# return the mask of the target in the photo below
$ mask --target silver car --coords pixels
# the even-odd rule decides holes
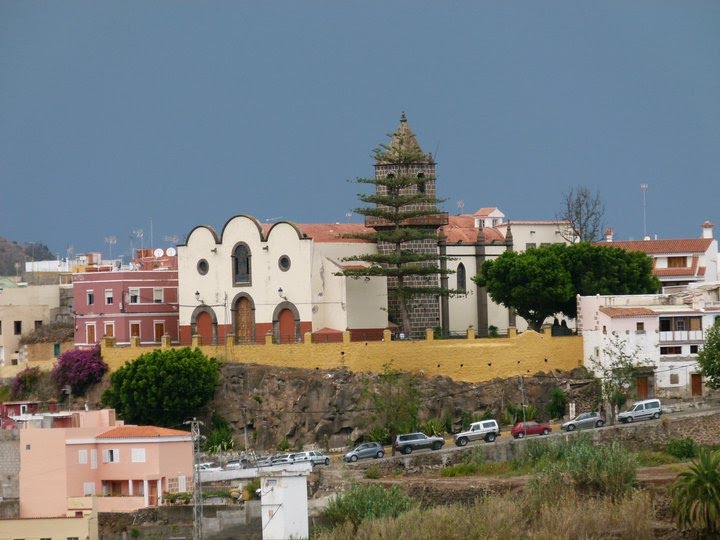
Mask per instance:
[[[605,424],[605,419],[597,412],[586,412],[578,415],[574,418],[566,422],[561,425],[561,430],[569,432],[577,429],[600,428]]]
[[[290,463],[295,463],[300,462],[307,461],[311,462],[312,466],[319,465],[330,465],[330,458],[321,452],[317,451],[302,451],[304,452],[291,453],[288,457]]]
[[[345,462],[354,462],[359,459],[368,458],[382,458],[384,455],[384,450],[381,444],[377,442],[366,442],[357,446],[345,454],[343,458]]]

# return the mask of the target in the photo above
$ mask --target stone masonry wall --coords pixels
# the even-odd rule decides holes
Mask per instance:
[[[0,430],[0,500],[2,500],[2,504],[0,504],[0,519],[17,517],[19,494],[19,475],[20,469],[19,430]]]

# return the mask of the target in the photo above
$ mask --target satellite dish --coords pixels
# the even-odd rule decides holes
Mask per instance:
[[[174,257],[177,253],[176,249],[172,247],[169,247],[166,251],[166,255],[170,257]]]
[[[164,253],[163,249],[159,248],[156,248],[153,253],[156,258],[162,257],[164,254]]]

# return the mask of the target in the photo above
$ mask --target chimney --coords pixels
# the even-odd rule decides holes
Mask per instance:
[[[610,243],[613,242],[613,229],[609,227],[605,230],[604,235],[605,233],[606,242]]]
[[[714,226],[710,221],[706,220],[702,225],[702,238],[707,239],[712,239],[713,237],[713,228]]]

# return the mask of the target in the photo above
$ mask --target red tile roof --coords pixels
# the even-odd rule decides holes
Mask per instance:
[[[702,238],[700,239],[679,239],[657,240],[626,241],[598,242],[599,244],[617,247],[631,251],[637,251],[649,254],[694,253],[705,253],[714,239],[708,238]]]
[[[348,243],[372,243],[372,241],[367,239],[346,237],[346,235],[374,233],[374,229],[366,228],[363,224],[343,223],[337,223],[335,224],[295,224],[302,233],[316,242],[329,243],[337,242]]]
[[[487,217],[492,213],[499,210],[498,209],[497,207],[484,207],[479,209],[475,212],[474,216],[483,217]]]
[[[461,215],[457,216],[448,216],[449,223],[439,229],[444,233],[448,244],[465,243],[473,243],[477,242],[478,234],[478,230],[475,226],[475,217],[468,215]],[[483,228],[483,233],[486,243],[491,242],[498,242],[502,243],[505,239],[498,227],[495,228]],[[505,225],[498,226],[505,229]]]
[[[638,307],[611,307],[601,306],[599,310],[612,318],[627,317],[632,317],[653,316],[657,314],[648,308]]]
[[[121,426],[109,430],[98,435],[97,438],[133,438],[164,437],[190,436],[190,432],[154,426]]]

